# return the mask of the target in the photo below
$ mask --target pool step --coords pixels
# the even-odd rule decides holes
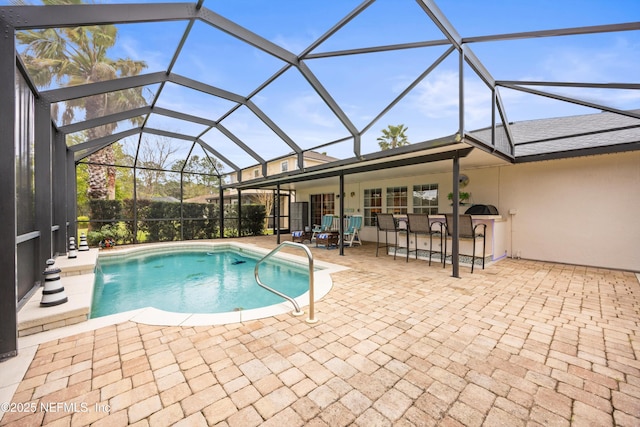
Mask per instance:
[[[18,336],[21,337],[86,321],[89,316],[91,304],[94,280],[94,271],[98,254],[97,248],[89,251],[80,252],[76,259],[69,259],[65,256],[58,256],[55,266],[61,269],[60,280],[68,298],[68,302],[55,306],[43,307],[41,305],[43,287],[38,288],[18,313]]]

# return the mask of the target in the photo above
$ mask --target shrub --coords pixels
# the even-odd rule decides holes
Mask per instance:
[[[255,235],[253,236],[263,235],[264,231],[264,226],[266,214],[265,207],[264,205],[250,204],[252,205],[243,205],[241,210],[242,214],[242,234],[245,235]]]
[[[97,246],[106,239],[111,239],[117,243],[121,244],[125,242],[129,236],[128,232],[124,226],[124,224],[114,223],[104,225],[97,231],[90,231],[87,235],[87,243],[91,246]]]

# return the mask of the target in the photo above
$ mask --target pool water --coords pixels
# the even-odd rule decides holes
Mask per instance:
[[[222,313],[263,307],[284,302],[282,298],[260,287],[255,280],[254,271],[258,256],[229,249],[210,252],[203,250],[191,250],[149,255],[134,255],[125,259],[112,260],[107,258],[100,260],[96,269],[91,318],[147,307],[152,307],[166,311],[184,313]],[[306,267],[296,267],[271,258],[260,265],[260,278],[263,283],[293,298],[297,297],[308,291],[309,273]]]

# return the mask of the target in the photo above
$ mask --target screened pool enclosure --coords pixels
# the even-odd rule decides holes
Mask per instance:
[[[331,183],[341,195],[345,176],[440,162],[453,174],[454,202],[458,197],[458,171],[469,152],[480,151],[510,163],[554,159],[588,153],[638,150],[638,141],[624,132],[640,126],[637,69],[640,22],[628,22],[624,1],[613,7],[604,0],[589,13],[569,16],[554,13],[552,2],[526,17],[511,14],[508,6],[446,0],[379,0],[327,2],[206,0],[181,3],[136,3],[125,1],[84,4],[64,0],[48,1],[47,5],[2,5],[0,13],[4,36],[0,42],[0,136],[4,153],[0,158],[0,266],[4,276],[0,290],[0,359],[17,354],[17,310],[41,283],[46,259],[66,252],[70,236],[108,230],[123,243],[218,238],[251,234],[243,225],[253,205],[265,206],[266,226],[276,233],[288,230],[289,202],[295,199],[296,183],[318,180]],[[606,111],[631,121],[605,130],[568,129],[562,134],[526,141],[510,130],[510,122],[596,112]],[[400,124],[407,128],[410,143],[381,150],[381,129]],[[606,143],[591,147],[575,145],[571,140],[591,133],[607,133]],[[599,72],[565,72],[580,53]],[[614,51],[620,54],[598,59],[597,53]],[[583,50],[585,40],[594,51]]]

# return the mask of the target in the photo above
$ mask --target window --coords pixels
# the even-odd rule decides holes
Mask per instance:
[[[335,214],[335,198],[334,193],[329,193],[325,194],[317,194],[311,195],[310,199],[311,203],[311,224],[321,224],[322,220],[322,216],[326,214]]]
[[[382,212],[382,188],[378,188],[374,189],[364,189],[364,226],[376,226],[376,214]]]
[[[388,187],[386,191],[387,203],[387,213],[398,214],[406,214],[408,210],[407,208],[408,204],[408,198],[407,189],[406,185],[401,187]]]
[[[259,169],[255,169],[253,172],[253,177],[255,178],[259,178],[260,176],[260,171]]]
[[[287,172],[288,170],[288,161],[282,161],[281,164],[281,172]]]
[[[413,185],[413,212],[415,213],[438,214],[438,184],[428,184],[424,185]]]

